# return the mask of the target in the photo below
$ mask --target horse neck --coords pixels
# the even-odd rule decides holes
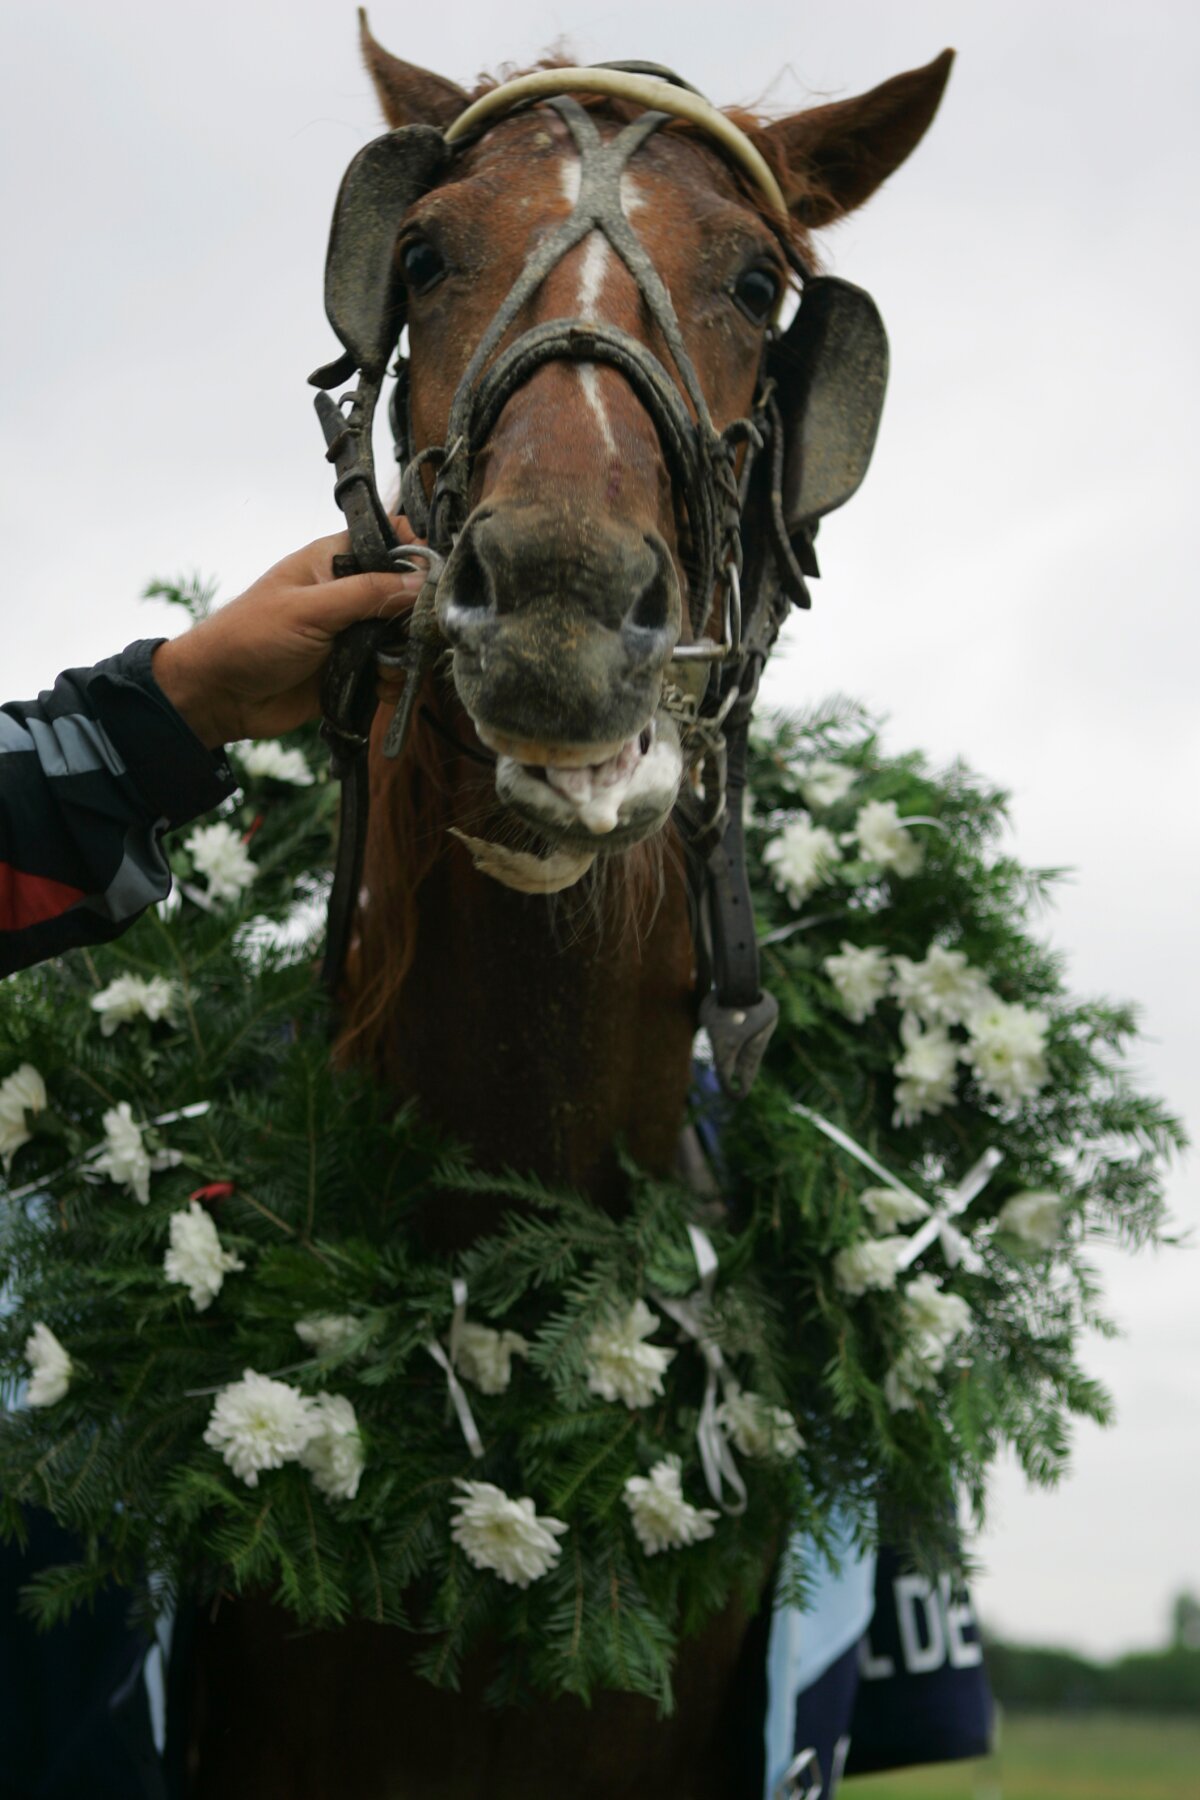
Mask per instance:
[[[691,938],[681,860],[676,846],[638,847],[561,896],[517,894],[475,869],[469,852],[447,832],[451,823],[488,837],[485,818],[494,808],[492,773],[426,727],[400,766],[376,756],[359,941],[347,988],[345,1050],[350,1057],[370,1059],[395,1093],[418,1101],[424,1116],[470,1147],[483,1167],[513,1169],[577,1188],[610,1207],[622,1201],[621,1147],[652,1173],[670,1169],[684,1113],[695,1019]]]

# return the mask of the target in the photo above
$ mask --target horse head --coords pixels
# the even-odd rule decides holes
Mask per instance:
[[[736,113],[736,156],[718,136],[610,93],[583,106],[557,91],[473,124],[472,95],[387,53],[362,21],[364,52],[390,127],[433,127],[455,143],[398,222],[391,251],[397,317],[408,321],[410,371],[398,426],[409,458],[406,510],[447,553],[436,594],[436,626],[451,649],[454,689],[479,739],[496,758],[495,795],[534,834],[525,840],[577,877],[599,849],[620,850],[659,831],[672,813],[686,769],[672,698],[704,690],[711,655],[720,655],[738,527],[737,470],[761,385],[765,357],[793,272],[814,267],[809,234],[861,204],[914,148],[931,120],[949,72],[950,52],[861,96],[765,124]],[[534,856],[511,853],[488,871],[521,887]]]

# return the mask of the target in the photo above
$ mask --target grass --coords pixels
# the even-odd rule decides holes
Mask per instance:
[[[1003,1720],[998,1753],[988,1759],[851,1779],[841,1788],[846,1800],[1200,1800],[1200,1719],[1078,1713],[1050,1716],[1015,1715]]]

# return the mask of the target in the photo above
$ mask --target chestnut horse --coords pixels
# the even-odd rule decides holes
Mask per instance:
[[[437,589],[437,626],[454,655],[428,679],[405,755],[393,762],[372,751],[372,818],[355,939],[343,987],[343,1052],[370,1064],[489,1167],[517,1167],[621,1205],[620,1143],[649,1171],[671,1170],[683,1122],[698,1001],[684,874],[669,822],[684,773],[677,736],[660,702],[671,653],[714,599],[704,571],[691,567],[660,434],[630,380],[609,364],[547,359],[507,399],[470,471],[469,509]],[[460,1692],[433,1691],[410,1671],[411,1642],[397,1630],[366,1624],[299,1636],[285,1614],[264,1603],[226,1603],[196,1626],[188,1794],[203,1800],[761,1800],[767,1586],[777,1546],[763,1545],[763,1600],[755,1614],[735,1602],[680,1654],[672,1716],[634,1695],[543,1701],[533,1713],[485,1709],[482,1671],[467,1669]],[[788,246],[813,264],[809,234],[863,203],[916,145],[932,119],[949,70],[949,53],[864,95],[767,123],[733,113],[783,190],[790,218],[772,217],[714,140],[676,122],[646,139],[620,178],[620,205],[665,287],[716,431],[751,412],[764,342],[789,278]],[[569,214],[580,187],[580,161],[560,110],[537,104],[500,119],[470,145],[403,219],[395,252],[407,291],[413,445],[443,444],[453,396],[470,358],[537,247]],[[590,318],[628,333],[665,363],[670,355],[639,285],[596,230],[557,261],[511,323],[510,336],[546,321]],[[474,96],[383,51],[363,23],[364,53],[390,127],[451,125]],[[488,1226],[488,1203],[466,1198],[427,1221],[436,1242],[460,1244]],[[610,98],[587,103],[591,122],[607,143],[641,110]]]

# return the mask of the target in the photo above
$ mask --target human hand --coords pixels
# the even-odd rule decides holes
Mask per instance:
[[[242,594],[183,635],[161,645],[154,653],[152,669],[159,686],[203,742],[211,749],[240,738],[276,736],[318,715],[320,675],[337,633],[359,620],[392,618],[411,608],[425,580],[425,571],[366,573],[335,580],[332,576],[333,555],[350,549],[347,532],[317,540],[281,560]],[[405,519],[391,521],[402,543],[418,542]]]

